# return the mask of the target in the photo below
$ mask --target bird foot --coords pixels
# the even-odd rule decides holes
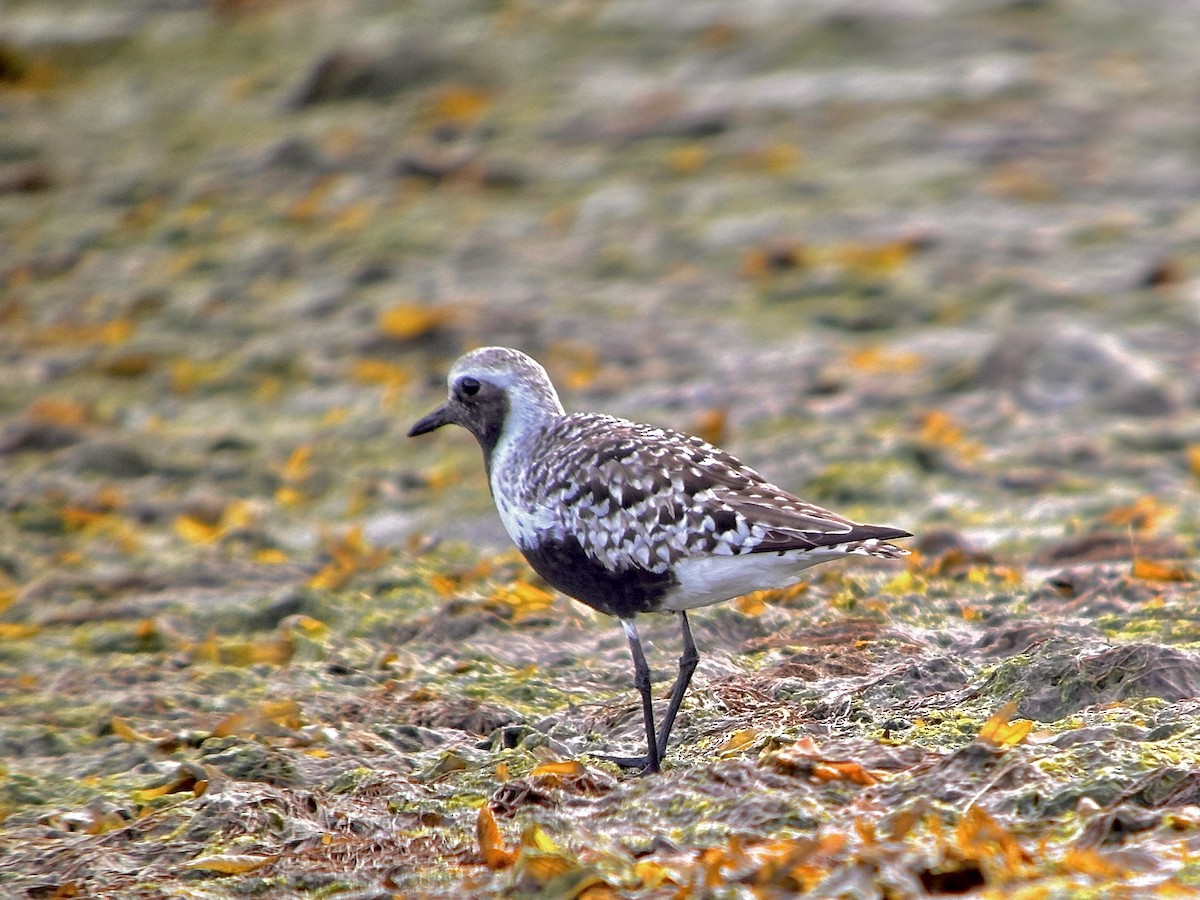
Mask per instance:
[[[621,768],[635,770],[635,774],[640,776],[661,771],[657,765],[652,766],[647,756],[633,757],[618,756],[606,754],[596,754],[597,758],[613,763]]]

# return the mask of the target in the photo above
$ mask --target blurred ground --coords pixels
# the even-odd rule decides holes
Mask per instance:
[[[1190,894],[1200,883],[1200,599],[1197,588],[1200,463],[1200,5],[1114,2],[431,3],[151,0],[136,3],[9,0],[0,22],[0,892],[24,897],[588,896],[1068,896]],[[488,498],[477,450],[464,432],[407,442],[406,426],[438,402],[449,361],[483,342],[518,346],[545,362],[570,408],[602,410],[705,434],[795,492],[854,517],[916,532],[910,567],[828,566],[797,590],[741,599],[693,617],[703,658],[662,777],[630,779],[588,753],[637,748],[640,727],[621,630],[546,589],[507,547]],[[673,621],[645,623],[664,691],[679,647]]]

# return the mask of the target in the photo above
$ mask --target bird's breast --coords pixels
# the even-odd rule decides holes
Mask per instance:
[[[553,587],[603,613],[628,618],[639,613],[659,610],[666,593],[677,584],[674,574],[669,570],[654,572],[635,565],[615,567],[600,560],[586,550],[574,535],[568,533],[556,536],[546,536],[520,549],[530,565]]]

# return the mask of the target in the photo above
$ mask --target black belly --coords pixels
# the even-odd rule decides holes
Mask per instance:
[[[608,569],[586,555],[578,541],[571,537],[565,539],[545,541],[522,551],[529,564],[553,587],[603,613],[626,618],[638,613],[658,610],[667,591],[678,583],[672,572],[655,573],[638,567],[615,571]]]

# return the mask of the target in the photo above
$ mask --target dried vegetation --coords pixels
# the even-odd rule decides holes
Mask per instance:
[[[654,897],[1189,896],[1200,890],[1200,503],[1200,239],[1195,210],[1199,26],[1191,4],[941,3],[699,5],[664,3],[90,2],[67,16],[53,2],[21,0],[0,13],[0,894],[17,897]],[[416,447],[402,433],[435,399],[447,360],[480,342],[516,344],[545,361],[572,407],[599,408],[704,434],[814,501],[916,532],[909,565],[826,567],[792,590],[748,596],[694,617],[703,658],[662,776],[632,779],[596,755],[637,746],[640,727],[621,630],[548,590],[504,544],[468,437],[448,434]],[[655,675],[665,684],[677,653],[673,623],[645,621]]]

